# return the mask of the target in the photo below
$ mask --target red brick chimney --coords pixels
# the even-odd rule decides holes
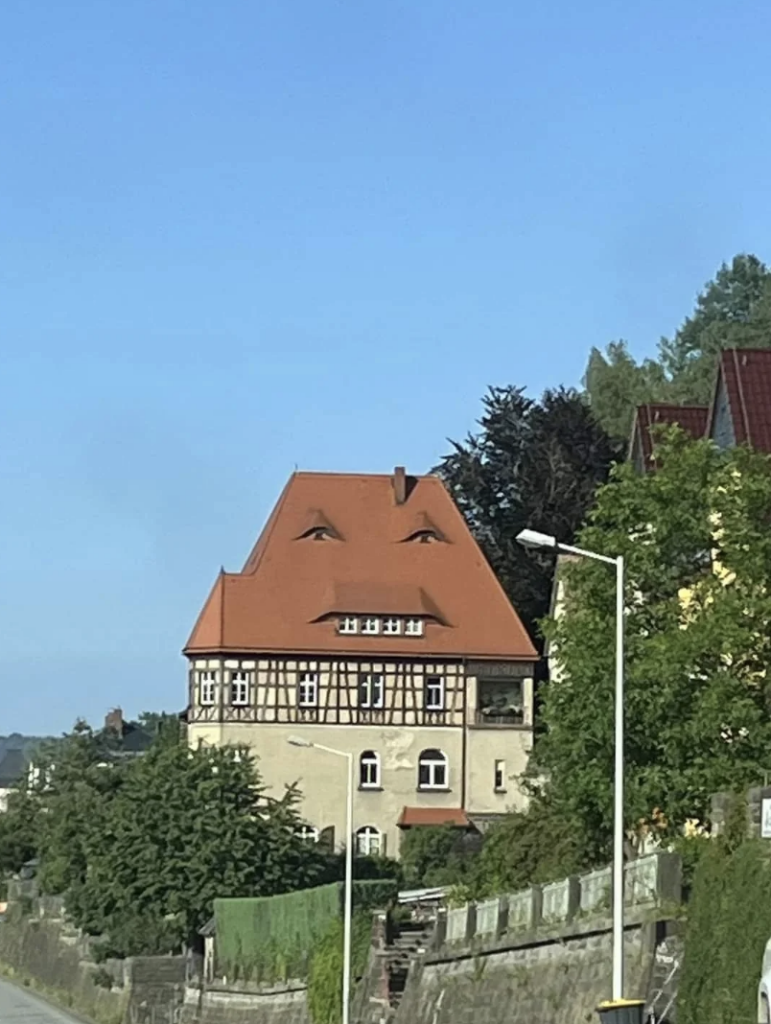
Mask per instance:
[[[119,707],[110,711],[105,717],[105,730],[115,732],[118,736],[123,736],[123,716],[122,709]]]
[[[395,497],[395,501],[397,505],[403,505],[407,499],[407,484],[405,467],[401,466],[397,466],[394,471],[392,481]]]

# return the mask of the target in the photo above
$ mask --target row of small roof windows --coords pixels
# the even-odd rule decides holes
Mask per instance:
[[[384,681],[381,673],[361,673],[358,680],[358,707],[368,709],[382,709],[384,705]],[[318,706],[318,674],[314,672],[300,672],[296,690],[298,708],[313,708]],[[424,711],[445,711],[445,682],[443,677],[428,675],[423,689]],[[213,706],[217,703],[218,689],[218,677],[216,671],[209,670],[198,672],[199,701],[202,706]],[[247,706],[249,702],[249,671],[233,671],[230,680],[230,705],[235,706]]]
[[[416,617],[404,618],[397,617],[359,616],[346,616],[339,620],[338,633],[346,635],[402,635],[414,637],[422,636],[424,632],[424,620]]]

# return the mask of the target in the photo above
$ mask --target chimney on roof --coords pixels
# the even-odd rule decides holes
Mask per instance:
[[[401,466],[397,466],[394,471],[392,482],[395,498],[396,505],[403,505],[407,499],[407,484],[405,467]]]
[[[105,717],[105,731],[112,731],[121,737],[123,734],[123,716],[122,709],[120,707],[110,710]]]

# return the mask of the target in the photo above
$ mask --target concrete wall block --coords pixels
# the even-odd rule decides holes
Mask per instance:
[[[580,890],[580,910],[584,913],[593,913],[611,908],[612,880],[612,870],[609,866],[583,875],[579,878]]]
[[[500,907],[501,901],[499,897],[495,897],[485,900],[477,901],[475,905],[476,919],[476,936],[494,936],[498,930]]]
[[[660,854],[654,853],[629,862],[625,865],[624,878],[624,896],[625,904],[629,906],[637,906],[655,903],[658,897],[658,875]]]
[[[569,920],[570,914],[571,890],[571,879],[564,879],[557,882],[550,883],[542,887],[542,918],[545,924]]]
[[[448,909],[446,923],[446,939],[448,944],[452,944],[465,941],[467,929],[468,905]]]
[[[512,932],[530,930],[536,926],[540,919],[540,906],[536,909],[535,902],[536,886],[531,888],[508,896],[508,916],[507,931]],[[537,893],[540,895],[540,888]]]

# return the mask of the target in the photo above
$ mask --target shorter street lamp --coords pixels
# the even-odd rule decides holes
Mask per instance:
[[[559,542],[555,537],[525,528],[517,536],[517,541],[527,548],[547,550],[580,556],[615,566],[616,570],[616,633],[614,763],[614,835],[613,872],[613,944],[612,999],[598,1008],[602,1020],[607,1024],[635,1024],[642,1019],[642,1002],[623,1000],[624,970],[624,707],[624,560],[622,556],[614,558]]]
[[[345,857],[344,906],[344,937],[342,991],[342,1024],[349,1024],[351,977],[352,890],[353,870],[353,855],[352,851],[353,833],[353,753],[342,751],[298,737],[293,736],[288,738],[288,744],[298,747],[312,748],[347,759],[346,835]]]

